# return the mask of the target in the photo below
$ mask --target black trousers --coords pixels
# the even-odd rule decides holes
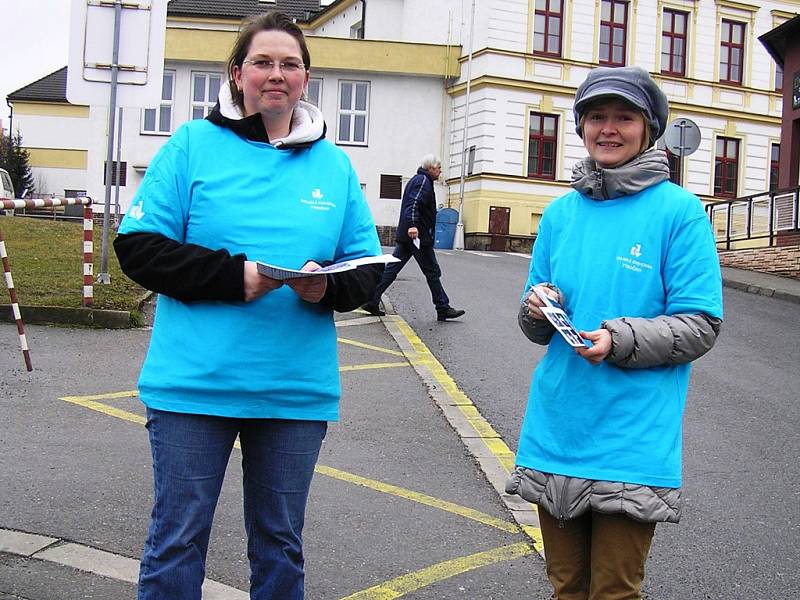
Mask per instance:
[[[371,303],[377,305],[383,293],[394,281],[399,273],[409,260],[413,256],[426,278],[431,294],[432,301],[438,311],[447,309],[449,305],[449,299],[444,290],[440,281],[441,275],[441,270],[436,259],[433,246],[422,242],[419,249],[413,243],[397,242],[392,254],[400,261],[387,264],[380,283],[377,287]]]

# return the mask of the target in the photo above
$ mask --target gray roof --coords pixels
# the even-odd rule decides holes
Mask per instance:
[[[33,82],[9,94],[7,98],[10,102],[21,101],[37,101],[66,102],[67,67],[66,66]]]
[[[791,39],[797,39],[796,37],[800,32],[800,14],[778,26],[758,38],[775,61],[781,68],[784,68],[784,60],[786,56],[787,42]]]
[[[307,20],[320,10],[320,0],[278,0],[274,3],[260,2],[256,0],[170,0],[168,7],[168,14],[172,16],[203,16],[240,19],[247,16],[261,13],[271,10],[279,10],[300,21]]]

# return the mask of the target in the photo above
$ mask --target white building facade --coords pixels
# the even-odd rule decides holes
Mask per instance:
[[[328,138],[342,147],[354,163],[377,224],[387,229],[396,224],[402,185],[415,172],[422,154],[432,152],[443,156],[443,183],[436,188],[439,204],[459,208],[462,197],[465,239],[467,248],[529,250],[544,206],[568,189],[572,166],[586,154],[576,133],[571,108],[577,86],[595,66],[639,65],[650,72],[670,99],[670,119],[689,118],[701,128],[701,146],[688,158],[671,157],[675,180],[706,201],[765,192],[774,178],[780,133],[780,72],[756,38],[800,12],[800,0],[573,0],[476,0],[474,17],[470,0],[336,0],[315,16],[299,21],[308,37],[312,60],[309,97],[320,105],[328,126]],[[165,52],[165,81],[162,105],[149,110],[124,110],[121,158],[125,168],[119,203],[125,211],[154,153],[182,121],[206,115],[224,78],[224,64],[240,19],[184,14],[171,7],[193,4],[188,0],[170,4]],[[106,137],[106,108],[71,107],[64,99],[30,99],[23,89],[9,96],[14,105],[13,122],[29,149],[39,190],[59,194],[78,190],[102,200]],[[272,3],[249,0],[258,9],[268,9]],[[469,71],[469,120],[465,124]],[[466,182],[461,187],[462,155]]]

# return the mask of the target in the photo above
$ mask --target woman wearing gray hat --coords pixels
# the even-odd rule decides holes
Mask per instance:
[[[595,68],[577,90],[574,110],[576,129],[590,155],[573,167],[572,191],[550,203],[541,219],[519,317],[520,326],[529,340],[549,347],[535,370],[516,457],[516,466],[506,490],[538,505],[549,579],[559,600],[609,600],[639,598],[644,567],[657,521],[676,522],[680,519],[682,418],[692,361],[713,347],[722,321],[721,278],[713,235],[699,198],[670,182],[665,152],[651,148],[664,131],[668,113],[667,99],[644,69],[632,68]],[[560,302],[587,344],[574,349],[546,319],[537,290]]]

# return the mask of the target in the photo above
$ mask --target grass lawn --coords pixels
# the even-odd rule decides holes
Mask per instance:
[[[21,306],[53,306],[78,308],[82,307],[83,287],[83,229],[82,220],[71,222],[56,221],[40,218],[0,216],[0,228],[4,237],[15,289]],[[122,274],[113,247],[114,231],[109,233],[108,269],[111,277],[111,285],[94,284],[94,297],[93,308],[133,311],[137,309],[137,301],[147,292]],[[99,273],[102,247],[102,225],[96,224],[94,230],[94,277]],[[1,303],[6,304],[11,301],[6,288]]]

